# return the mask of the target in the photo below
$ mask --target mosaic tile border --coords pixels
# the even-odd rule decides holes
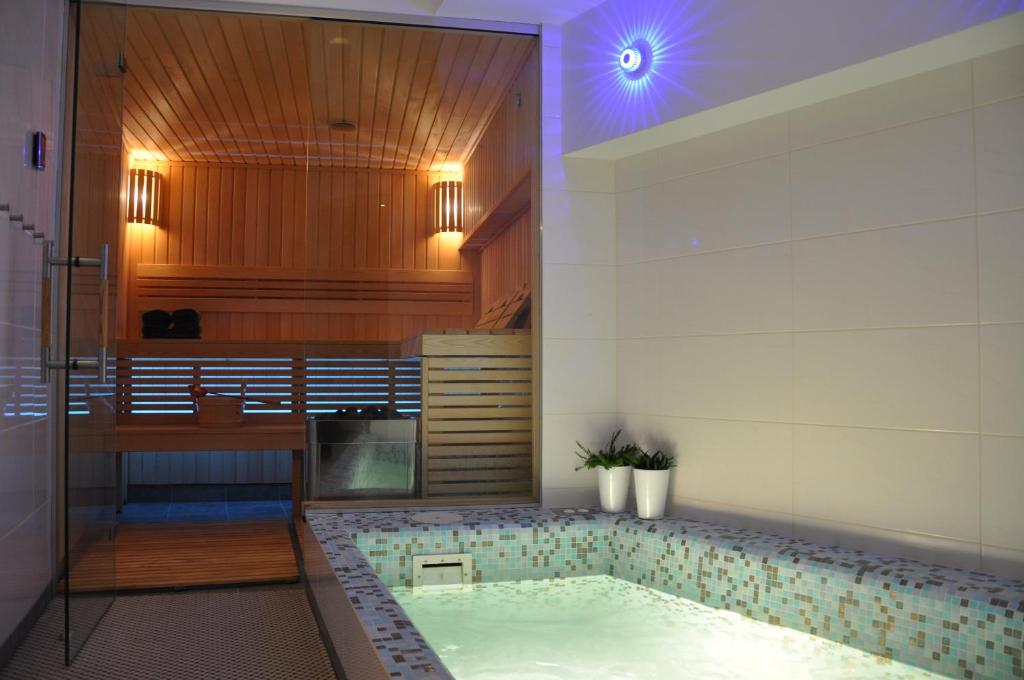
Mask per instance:
[[[957,678],[1024,678],[1024,582],[899,558],[885,557],[713,524],[674,518],[652,521],[585,510],[549,510],[521,507],[458,511],[465,518],[457,524],[423,524],[412,519],[413,511],[310,514],[307,520],[346,593],[356,598],[361,624],[378,640],[401,641],[376,647],[392,678],[451,678],[386,588],[411,584],[411,555],[467,551],[474,555],[473,582],[482,582],[608,574],[713,606],[734,610],[756,619],[801,630]]]

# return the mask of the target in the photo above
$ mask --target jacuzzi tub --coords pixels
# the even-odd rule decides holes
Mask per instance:
[[[897,558],[889,558],[683,519],[647,520],[590,512],[510,508],[460,511],[461,522],[416,522],[411,511],[309,514],[303,550],[314,603],[336,658],[350,678],[448,678],[453,677],[390,591],[412,586],[412,555],[470,552],[473,556],[472,582],[491,583],[606,575],[759,621],[783,626],[944,675],[971,678],[1024,678],[1024,583]],[[730,654],[745,654],[740,641]]]

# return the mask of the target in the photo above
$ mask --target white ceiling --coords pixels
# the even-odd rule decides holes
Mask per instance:
[[[132,4],[168,5],[247,10],[271,10],[277,12],[290,11],[299,14],[315,15],[318,11],[330,14],[341,12],[356,12],[374,14],[406,15],[416,17],[446,18],[531,24],[560,24],[601,3],[604,0],[183,0],[151,0],[147,2],[129,0]]]

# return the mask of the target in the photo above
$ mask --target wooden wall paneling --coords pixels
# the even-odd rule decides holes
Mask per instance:
[[[490,93],[490,101],[481,96],[473,101],[451,149],[465,148],[474,149],[496,110],[507,93],[503,88]],[[494,55],[482,79],[484,82],[509,83],[523,66],[524,61],[529,55],[531,47],[527,44],[525,49],[519,49],[523,46],[506,43],[497,45]],[[449,157],[444,161],[468,160]]]
[[[484,310],[499,299],[505,297],[522,286],[531,284],[532,254],[532,233],[531,216],[528,212],[520,215],[480,253],[479,278],[479,286],[481,305]]]
[[[533,285],[534,253],[534,236],[537,226],[537,216],[533,198],[538,168],[539,126],[539,51],[535,48],[527,57],[465,166],[465,217],[467,226],[466,253],[474,242],[474,233],[486,218],[488,235],[483,241],[486,245],[479,249],[476,286],[479,312],[525,284]],[[523,182],[528,182],[524,201],[517,201],[514,215],[502,210],[502,206]],[[493,224],[499,215],[502,224]]]
[[[125,245],[130,249],[132,270],[122,286],[130,305],[122,337],[140,337],[141,315],[156,299],[138,289],[138,267],[155,264],[251,268],[252,290],[265,290],[277,271],[305,268],[310,273],[334,269],[343,281],[347,273],[367,270],[468,271],[468,265],[457,250],[457,245],[431,233],[428,202],[432,176],[428,173],[338,169],[257,166],[154,162],[143,164],[163,173],[166,185],[163,224],[159,227],[136,225],[124,229]],[[282,308],[273,304],[272,299],[265,308],[244,303],[228,309],[206,308],[202,322],[204,339],[336,339],[399,340],[403,333],[423,331],[427,323],[464,327],[472,325],[471,312],[418,313],[410,323],[394,320],[409,311],[401,302],[391,305],[381,298],[373,310],[331,311],[318,301]],[[183,303],[195,295],[183,290],[180,295],[168,296],[167,304]]]
[[[467,232],[471,232],[480,220],[515,184],[525,174],[535,169],[538,155],[539,115],[539,99],[538,50],[534,49],[524,63],[512,85],[508,88],[473,153],[465,164],[466,188],[465,205]],[[517,106],[516,94],[521,97]]]

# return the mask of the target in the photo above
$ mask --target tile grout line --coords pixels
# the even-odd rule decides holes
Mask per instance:
[[[793,425],[807,427],[813,427],[847,429],[932,434],[965,435],[976,435],[980,434],[1012,439],[1024,439],[1024,434],[993,432],[980,432],[976,430],[958,430],[954,429],[901,427],[891,426],[829,423],[794,420],[772,420],[753,418],[738,418],[698,415],[674,415],[659,413],[627,412],[623,415],[656,418],[725,422],[772,425]],[[547,415],[602,415],[586,413],[553,413]]]
[[[789,331],[791,364],[790,369],[790,443],[790,533],[795,536],[796,528],[796,506],[795,502],[796,492],[796,410],[796,334],[792,331],[796,328],[795,289],[795,249],[793,237],[794,219],[792,166],[792,112],[786,112],[787,141],[787,205],[788,209],[790,301],[790,327]]]
[[[792,147],[792,124],[790,120],[787,127],[788,137],[786,150],[777,152],[762,154],[736,161],[719,164],[677,175],[667,176],[653,182],[647,182],[621,189],[616,188],[616,192],[627,193],[660,186],[672,182],[714,172],[730,169],[747,164],[781,156],[787,153],[807,151],[832,144],[855,140],[860,138],[958,115],[995,105],[1022,98],[1024,94],[1013,95],[977,104],[974,100],[973,83],[973,67],[971,81],[971,101],[967,106],[947,111],[943,113],[933,114],[837,137],[818,142],[797,147]],[[765,118],[761,118],[710,133],[709,135],[732,132],[737,128],[757,122]],[[793,112],[800,109],[792,109],[769,117],[786,115],[788,119]],[[614,161],[625,161],[648,152],[640,152]],[[682,145],[706,135],[700,136],[678,142],[669,146]],[[661,165],[660,156],[656,164]],[[588,193],[605,193],[593,191]]]
[[[973,100],[964,107],[924,116],[827,139],[817,142],[796,147],[792,143],[792,127],[791,114],[800,109],[794,109],[769,116],[787,116],[787,142],[785,151],[763,154],[737,161],[717,165],[676,175],[662,177],[656,181],[644,183],[624,190],[626,192],[658,187],[676,181],[714,172],[730,169],[747,164],[781,156],[795,152],[804,152],[830,145],[854,140],[919,124],[959,115],[972,111],[974,105]],[[708,134],[713,134],[734,132],[735,128],[765,120],[761,118]],[[702,138],[698,137],[673,144],[684,145],[692,140]],[[985,105],[1018,98],[1014,95],[998,102],[990,102]],[[656,164],[662,165],[660,156]]]
[[[925,226],[972,219],[978,216],[998,215],[1024,211],[1024,205],[1016,207],[980,212],[971,212],[948,216],[926,218],[912,221],[879,225],[867,227],[859,227],[849,230],[782,239],[762,241],[761,242],[707,249],[696,252],[686,252],[674,255],[639,259],[620,263],[620,267],[670,261],[701,256],[782,245],[790,241],[797,243],[818,240],[831,239],[920,226]],[[608,266],[606,265],[588,265],[592,266]]]
[[[979,194],[979,169],[977,149],[977,113],[975,71],[977,60],[970,61],[970,85],[972,104],[970,115],[971,123],[971,144],[973,180],[974,229],[975,235],[976,312],[977,328],[976,334],[977,406],[977,421],[978,425],[977,446],[978,534],[977,562],[979,571],[984,569],[984,524],[983,477],[984,469],[982,407],[982,377],[981,272],[979,206],[978,198]]]
[[[620,337],[619,340],[666,340],[767,335],[798,334],[857,333],[864,332],[905,331],[936,329],[970,328],[996,326],[1024,326],[1024,320],[1019,321],[992,321],[986,322],[966,321],[920,324],[912,325],[874,326],[794,329],[789,330],[782,328],[759,330],[712,332]],[[552,339],[586,339],[599,340],[603,338],[548,338]]]

